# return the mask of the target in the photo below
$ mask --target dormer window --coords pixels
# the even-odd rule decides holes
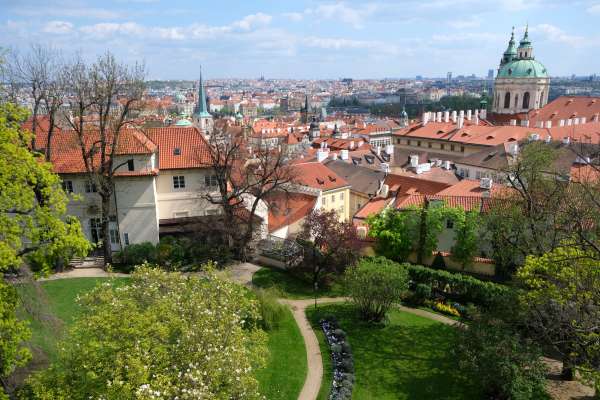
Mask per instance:
[[[128,171],[132,171],[136,170],[134,168],[134,161],[133,159],[129,159],[128,161],[127,159],[127,163]]]
[[[174,147],[173,154],[173,155],[177,156],[181,155],[181,149],[177,147],[175,149]]]

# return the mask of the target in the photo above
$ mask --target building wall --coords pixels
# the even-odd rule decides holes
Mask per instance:
[[[487,146],[480,146],[465,144],[459,142],[441,141],[433,140],[425,138],[395,137],[394,144],[399,146],[400,148],[418,151],[428,150],[438,153],[457,155],[461,155],[465,156],[480,151]]]
[[[492,101],[492,111],[501,114],[512,114],[526,112],[532,109],[537,109],[542,107],[547,104],[549,88],[549,78],[497,78],[495,82],[494,91],[494,95]],[[529,108],[522,108],[522,102],[525,92],[529,92],[530,95]],[[504,108],[505,96],[508,91],[511,97],[509,108]],[[515,96],[518,95],[518,100],[515,104]]]
[[[349,213],[351,217],[355,215],[357,211],[369,201],[369,197],[365,194],[353,191],[350,191],[350,209]]]
[[[455,163],[456,170],[456,174],[464,178],[471,179],[492,178],[493,182],[497,182],[504,181],[505,179],[504,173],[492,169],[479,167],[463,164]]]
[[[342,221],[346,221],[350,220],[350,192],[349,187],[322,192],[317,201],[318,207],[326,211],[334,210],[338,212]]]
[[[165,219],[181,217],[202,216],[219,212],[218,206],[210,203],[205,197],[206,193],[211,190],[216,193],[219,189],[216,187],[207,187],[205,184],[205,176],[211,176],[211,169],[190,169],[161,170],[157,180],[156,188],[157,192],[159,219]],[[185,188],[174,189],[173,176],[183,176],[185,181]]]

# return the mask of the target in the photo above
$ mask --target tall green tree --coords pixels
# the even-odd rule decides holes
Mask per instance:
[[[521,303],[528,312],[527,322],[532,333],[536,335],[538,340],[561,354],[563,359],[563,378],[573,379],[575,368],[580,367],[591,371],[597,387],[600,380],[598,369],[600,362],[600,287],[600,263],[592,252],[573,245],[558,248],[541,256],[528,256],[524,266],[518,270],[516,275],[519,281],[525,288],[521,297]]]
[[[4,274],[8,269],[17,270],[21,265],[25,256],[31,257],[43,263],[49,270],[57,259],[69,257],[74,254],[84,255],[89,248],[89,244],[83,236],[79,222],[74,218],[65,217],[66,207],[68,199],[62,189],[59,177],[51,171],[51,165],[44,162],[41,155],[30,152],[31,134],[20,127],[28,115],[25,111],[10,103],[0,103],[0,273],[2,277],[0,281],[0,380],[5,388],[5,378],[12,373],[17,366],[24,365],[30,357],[29,353],[21,343],[29,337],[29,331],[25,323],[17,320],[15,312],[18,302],[16,290],[4,280]],[[4,395],[0,392],[0,399]]]
[[[47,370],[32,377],[21,395],[23,399],[146,399],[179,399],[183,400],[204,399],[260,399],[257,380],[253,375],[254,370],[264,365],[266,358],[266,335],[259,327],[259,314],[256,302],[249,297],[245,288],[218,277],[208,268],[205,276],[185,276],[179,273],[170,273],[146,266],[141,266],[131,275],[131,281],[125,286],[117,287],[108,281],[80,299],[84,312],[74,324],[68,337],[62,345],[58,360]]]

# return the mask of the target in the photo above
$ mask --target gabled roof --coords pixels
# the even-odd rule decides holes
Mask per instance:
[[[359,166],[339,160],[331,160],[325,162],[325,165],[347,181],[351,186],[352,191],[374,196],[379,189],[380,183],[385,177],[385,172]]]
[[[151,140],[158,145],[159,160],[158,165],[159,169],[174,169],[205,168],[211,165],[209,145],[204,138],[200,131],[195,127],[186,128],[178,127],[169,127],[165,128],[149,128],[146,133]]]
[[[405,176],[393,174],[389,174],[385,179],[384,183],[388,185],[390,192],[393,192],[397,194],[411,193],[428,194],[434,194],[451,186],[452,185],[446,183],[421,179]]]
[[[283,227],[294,223],[307,216],[314,208],[316,203],[317,197],[301,193],[290,192],[286,193],[283,192],[279,193],[274,193],[265,198],[269,210],[268,223],[268,229],[270,233]]]
[[[324,165],[318,162],[307,162],[305,163],[294,164],[293,168],[297,183],[316,189],[327,191],[349,186],[349,184],[346,180]]]

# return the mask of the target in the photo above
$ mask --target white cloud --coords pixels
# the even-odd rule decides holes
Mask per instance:
[[[25,6],[14,10],[15,14],[26,16],[46,17],[79,18],[108,19],[113,19],[120,18],[122,15],[117,12],[100,8],[82,7],[76,7],[71,4],[67,5],[50,7],[45,7]]]
[[[42,30],[42,31],[46,33],[59,34],[66,34],[72,32],[73,28],[73,24],[69,22],[63,21],[51,21],[46,23]]]
[[[311,36],[306,38],[302,39],[301,43],[308,47],[330,50],[366,49],[380,54],[384,53],[389,55],[398,54],[399,48],[395,45],[379,41],[360,40],[356,40],[341,38],[327,38]]]
[[[148,31],[145,27],[133,22],[128,22],[124,23],[100,23],[92,25],[83,26],[80,28],[81,32],[97,38],[105,38],[114,35],[127,35],[144,36]]]
[[[246,16],[242,19],[231,24],[231,28],[238,28],[247,31],[255,27],[268,25],[273,18],[269,15],[260,12],[258,13]]]
[[[586,39],[582,36],[574,35],[570,35],[565,32],[561,29],[553,25],[549,24],[540,24],[534,27],[530,27],[530,31],[542,35],[544,39],[554,42],[569,44],[576,47],[584,45],[587,43]]]
[[[335,19],[348,24],[358,29],[362,28],[366,19],[378,10],[378,4],[372,3],[355,7],[348,6],[343,2],[336,2],[338,3],[322,4],[313,9],[304,10],[306,14],[314,15],[319,18],[328,19]]]

